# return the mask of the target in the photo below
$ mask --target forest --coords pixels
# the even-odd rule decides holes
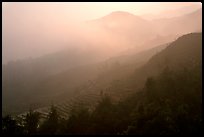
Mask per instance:
[[[136,92],[131,96],[124,100],[116,104],[112,103],[111,98],[107,95],[102,96],[95,109],[91,111],[82,105],[72,110],[69,117],[66,119],[62,119],[53,105],[51,105],[49,115],[44,121],[40,121],[40,114],[31,110],[27,113],[25,118],[20,121],[14,119],[10,116],[5,116],[2,120],[2,128],[3,134],[77,134],[106,134],[127,135],[131,134],[142,135],[202,135],[202,83],[201,66],[197,66],[192,68],[184,68],[178,72],[173,71],[167,67],[156,77],[149,77],[146,81],[144,88],[140,91]]]

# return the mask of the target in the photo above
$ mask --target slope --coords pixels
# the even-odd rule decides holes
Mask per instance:
[[[162,72],[163,69],[167,67],[172,70],[177,71],[177,70],[181,70],[185,67],[189,68],[193,68],[195,66],[202,64],[202,33],[194,33],[190,34],[187,34],[178,38],[178,39],[173,42],[166,48],[155,55],[144,65],[143,66],[136,69],[132,76],[124,80],[117,84],[117,86],[113,86],[110,90],[111,91],[116,91],[120,90],[120,92],[125,92],[127,88],[133,90],[134,88],[134,91],[142,88],[147,78],[148,77],[155,76]],[[125,86],[120,86],[120,85],[124,85]]]

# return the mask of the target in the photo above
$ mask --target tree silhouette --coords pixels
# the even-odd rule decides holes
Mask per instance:
[[[56,133],[59,128],[58,129],[59,125],[59,121],[60,117],[57,111],[57,108],[53,105],[51,105],[49,114],[48,115],[46,119],[43,123],[40,128],[40,133],[49,134],[56,134]]]
[[[27,134],[36,134],[37,132],[38,126],[39,128],[40,113],[36,112],[34,112],[34,111],[30,109],[30,110],[26,115],[24,120],[25,122],[25,127]]]
[[[23,127],[22,127],[18,125],[16,120],[14,119],[9,115],[6,116],[2,118],[2,131],[3,135],[10,135],[19,134],[23,134]]]
[[[87,134],[89,133],[89,129],[91,124],[90,118],[90,114],[89,109],[82,105],[77,107],[76,107],[71,110],[70,115],[67,121],[67,124],[66,129],[68,134]]]

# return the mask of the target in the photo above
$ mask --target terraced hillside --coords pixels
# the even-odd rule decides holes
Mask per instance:
[[[125,97],[132,93],[130,89],[129,91],[127,88],[127,92],[110,92],[108,89],[111,88],[111,84],[109,87],[107,87],[107,90],[94,91],[97,89],[97,83],[95,82],[90,82],[85,89],[80,90],[80,95],[70,98],[68,98],[65,100],[57,104],[54,104],[55,108],[56,106],[57,111],[61,118],[65,118],[69,117],[69,114],[71,110],[78,107],[79,106],[83,106],[81,105],[88,107],[91,111],[96,106],[98,102],[102,97],[104,95],[108,95],[116,102],[120,99]],[[40,113],[41,117],[41,121],[43,121],[48,115],[50,110],[50,106],[46,107],[43,107],[35,110],[33,110]],[[16,116],[17,119],[21,119],[25,117],[27,113],[27,112],[21,114]],[[117,83],[117,80],[113,82],[113,83]]]
[[[74,106],[81,105],[89,106],[91,110],[96,104],[103,94],[107,94],[111,97],[114,102],[116,102],[130,95],[134,91],[125,86],[127,85],[120,82],[123,81],[129,77],[135,70],[135,68],[139,67],[140,66],[155,54],[160,51],[164,49],[169,44],[163,44],[165,45],[160,45],[156,47],[149,50],[144,51],[140,53],[131,55],[126,57],[127,56],[116,57],[118,58],[113,58],[102,63],[103,68],[100,68],[104,71],[94,79],[92,80],[88,80],[86,84],[83,85],[76,88],[74,92],[77,93],[73,96],[68,96],[66,93],[62,99],[61,97],[61,101],[53,101],[53,102],[57,109],[61,117],[63,118],[67,117],[70,111]],[[49,111],[50,104],[48,103],[45,108],[44,106],[34,110],[41,114],[42,119],[46,117]],[[113,87],[121,87],[122,85],[124,90],[113,90]],[[25,112],[16,116],[20,118],[21,118],[26,115],[27,111]],[[68,76],[70,77],[71,76],[63,73],[64,74],[60,76],[66,77]],[[54,82],[49,85],[53,85],[53,83],[62,83],[61,81],[59,82]],[[62,78],[60,78],[65,81],[67,80]],[[46,90],[44,91],[48,91],[50,90]]]
[[[90,108],[88,109],[93,109],[93,107],[97,104],[98,100],[102,97],[101,96],[100,94],[96,94],[90,93],[88,94],[82,94],[78,96],[68,99],[60,103],[56,104],[55,105],[58,112],[62,119],[63,118],[67,118],[69,116],[69,112],[75,107],[82,105],[84,106],[88,106]],[[41,117],[42,120],[46,118],[49,112],[50,107],[44,107],[42,108],[36,109],[35,111],[40,113]],[[25,117],[25,116],[27,112],[24,113],[16,116],[18,117],[16,118],[21,118]]]

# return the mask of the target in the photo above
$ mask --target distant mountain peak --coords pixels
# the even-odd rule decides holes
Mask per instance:
[[[117,16],[136,16],[128,12],[124,11],[114,11],[112,12],[108,15]]]
[[[108,18],[113,19],[124,18],[122,19],[127,18],[141,18],[142,20],[142,18],[131,13],[123,11],[115,11],[113,12],[112,12],[109,14],[101,18],[103,18],[103,19],[105,18],[108,19],[106,18],[110,19]]]

